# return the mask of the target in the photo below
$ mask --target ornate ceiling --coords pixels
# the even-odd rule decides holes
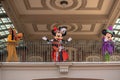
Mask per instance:
[[[18,30],[19,32],[23,32],[25,35],[25,39],[41,39],[42,36],[46,36],[50,37],[51,35],[51,29],[55,26],[66,26],[68,30],[67,36],[65,38],[71,37],[74,39],[95,39],[99,40],[99,39],[101,36],[101,31],[104,27],[105,28],[110,25],[113,25],[115,21],[119,16],[120,12],[120,0],[2,0],[2,3],[6,11],[12,20],[15,26]]]

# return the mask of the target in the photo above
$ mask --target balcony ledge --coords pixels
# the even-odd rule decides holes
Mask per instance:
[[[120,62],[1,62],[0,65],[0,80],[37,80],[49,78],[59,78],[63,77],[70,78],[91,78],[88,80],[95,80],[93,79],[100,80],[119,80],[120,78],[119,73],[120,75]],[[79,80],[83,80],[85,79],[81,79]],[[10,77],[13,76],[15,77]]]
[[[67,66],[73,69],[73,68],[77,68],[76,67],[80,69],[80,68],[84,68],[93,69],[91,68],[96,69],[93,67],[99,68],[103,68],[103,67],[108,69],[109,68],[113,67],[111,68],[113,69],[119,67],[120,67],[120,62],[1,62],[0,65],[0,67],[4,68],[7,67],[33,67],[31,68],[36,67],[42,68],[43,66],[45,68],[50,67],[54,67]]]

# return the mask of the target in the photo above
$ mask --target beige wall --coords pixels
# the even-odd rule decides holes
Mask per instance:
[[[119,80],[120,78],[120,64],[118,63],[71,63],[73,62],[69,63],[54,63],[50,62],[52,63],[3,63],[2,66],[3,66],[2,71],[2,77],[3,79],[1,80],[29,80],[36,79],[53,78],[65,77],[70,78],[85,78],[105,80]]]

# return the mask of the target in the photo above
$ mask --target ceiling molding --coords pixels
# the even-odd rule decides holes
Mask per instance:
[[[3,1],[3,5],[4,4],[6,8],[5,9],[9,16],[12,20],[15,26],[19,31],[20,32],[22,31],[28,39],[33,37],[37,39],[39,34],[39,36],[48,35],[53,27],[53,25],[60,26],[64,26],[62,25],[68,26],[68,35],[66,36],[73,36],[73,37],[77,36],[78,39],[80,35],[80,39],[84,39],[87,37],[93,39],[99,38],[99,40],[102,35],[101,34],[101,30],[106,27],[113,24],[117,17],[120,16],[120,0],[115,0],[117,1],[111,0],[112,1],[102,0],[91,0],[93,1],[87,0],[65,0],[68,1],[67,5],[64,7],[60,6],[62,5],[56,5],[59,4],[61,0],[7,0]],[[32,34],[34,35],[32,36],[28,36]],[[45,34],[43,33],[46,32]],[[6,3],[7,1],[7,5]],[[83,26],[87,26],[85,27]],[[88,26],[88,29],[87,27]]]
[[[61,8],[59,7],[61,6],[55,5],[59,3],[55,3],[55,2],[60,1],[62,0],[13,0],[13,3],[16,5],[13,5],[15,9],[16,8],[19,12],[19,14],[23,15],[25,14],[32,15],[36,14],[34,15],[38,15],[47,14],[45,15],[53,14],[51,15],[62,14],[64,15],[67,14],[65,15],[69,14],[84,15],[89,15],[89,13],[92,15],[107,15],[108,13],[108,11],[107,10],[109,10],[112,4],[113,0],[112,1],[100,0],[95,0],[95,1],[93,0],[91,4],[90,0],[67,0],[70,5],[66,8],[67,7],[63,8]],[[75,4],[77,3],[75,2],[78,2],[76,6],[77,7],[73,6],[75,7],[70,7]],[[49,4],[52,2],[50,1],[55,1],[53,2],[54,4],[54,5]],[[58,9],[54,6],[58,6],[60,9]],[[105,5],[105,3],[108,7],[109,6],[108,9],[107,8]],[[108,5],[109,3],[110,5]],[[104,7],[106,8],[103,8]]]
[[[90,24],[91,25],[90,30],[83,30],[81,32],[93,32],[95,28],[95,24]],[[84,25],[83,23],[82,25]],[[86,23],[85,25],[87,25]],[[83,27],[83,28],[85,28]],[[88,25],[89,25],[89,24]],[[87,26],[88,27],[88,26]]]
[[[34,31],[35,32],[48,32],[49,30],[48,29],[48,25],[47,24],[43,24],[47,26],[41,26],[45,28],[43,29],[45,30],[41,29],[42,28],[36,25],[44,25],[42,24],[32,24]]]
[[[46,0],[38,0],[42,3],[39,3],[44,7],[31,7],[29,0],[22,0],[24,1],[24,5],[25,5],[27,10],[50,10],[46,4]]]
[[[87,7],[86,9],[87,1],[88,0],[84,0],[83,5],[79,8],[77,9],[80,10],[78,9],[83,10],[101,10],[104,0],[99,0],[97,4],[97,7],[93,8]]]
[[[39,0],[40,4],[44,7],[31,7],[29,0],[22,0],[24,1],[24,5],[25,5],[27,10],[50,10],[50,6],[55,9],[62,10],[69,10],[73,9],[80,10],[101,10],[104,0],[99,0],[97,4],[97,6],[92,8],[93,7],[86,7],[88,0],[80,0],[82,1],[74,0],[67,0],[68,2],[67,6],[68,5],[70,4],[68,3],[74,3],[70,5],[72,6],[64,7],[57,6],[62,4],[56,2],[59,2],[55,0],[48,0],[50,1],[46,0]],[[79,5],[79,6],[77,9],[76,7]]]
[[[46,24],[56,23],[54,22],[59,23],[65,23],[63,22],[68,23],[80,23],[85,24],[92,23],[90,24],[101,23],[106,23],[108,19],[107,18],[105,15],[21,15],[20,18],[20,22],[25,23],[33,23],[38,24],[36,23],[40,24],[38,23],[42,24],[40,23],[44,24],[48,23]]]
[[[83,4],[84,0],[79,0],[79,1],[78,0],[66,0],[69,3],[62,7],[62,5],[60,4],[60,2],[58,2],[58,0],[50,0],[50,4],[54,8],[59,10],[72,10],[72,9],[75,9],[79,5],[81,7],[81,5]],[[57,5],[61,5],[61,7]],[[71,4],[70,6],[67,5]],[[82,3],[80,4],[80,3]],[[59,1],[60,1],[60,0]],[[58,3],[57,2],[58,2]],[[71,3],[72,3],[72,4]],[[65,7],[66,6],[66,7]]]
[[[32,24],[32,26],[34,30],[34,32],[45,33],[47,34],[47,32],[50,32],[53,28],[55,26],[59,27],[64,26],[68,27],[67,28],[67,32],[73,32],[71,33],[78,32],[93,32],[95,28],[95,24],[84,24],[86,25],[82,24],[74,23],[70,23],[64,24],[66,23],[61,24],[57,23],[52,23],[54,24]],[[87,28],[90,27],[90,29]],[[84,26],[83,27],[83,25],[84,25]],[[91,26],[88,26],[89,25]],[[83,29],[83,30],[82,31],[82,29]]]

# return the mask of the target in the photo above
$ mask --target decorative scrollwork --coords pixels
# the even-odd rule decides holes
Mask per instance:
[[[50,8],[54,9],[63,10],[74,10],[81,7],[82,5],[83,0],[49,0],[45,2],[49,3],[47,4]]]

